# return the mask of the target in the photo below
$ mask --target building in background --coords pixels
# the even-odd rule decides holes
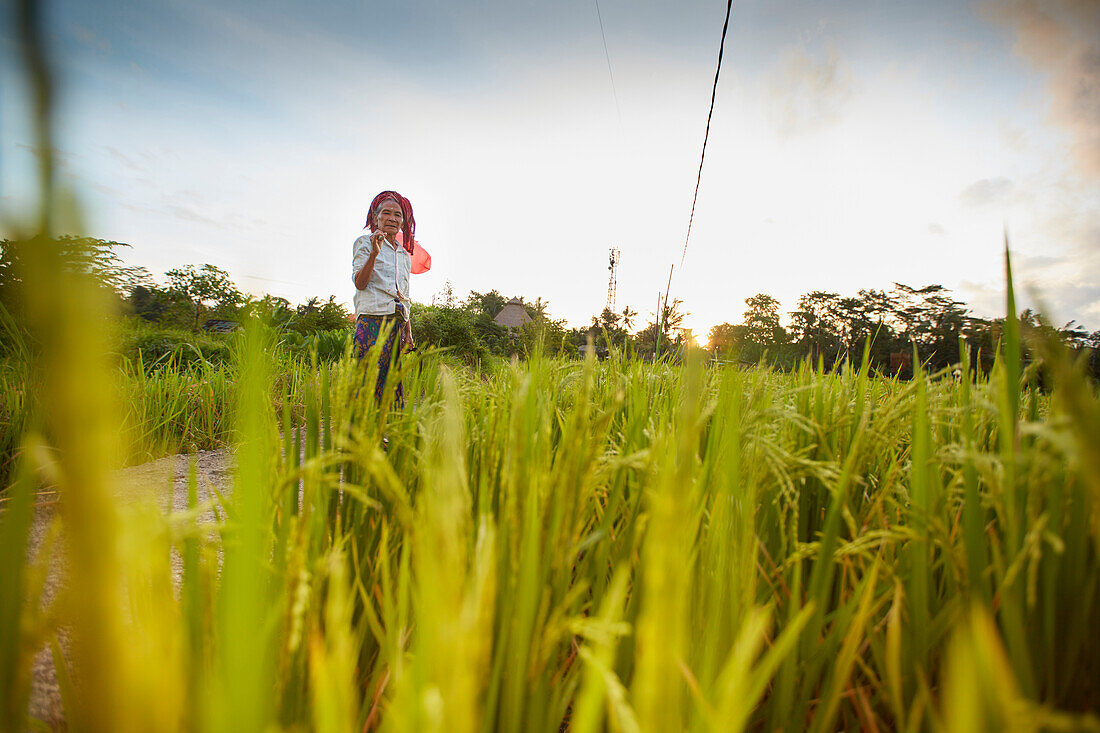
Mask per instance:
[[[532,320],[518,297],[513,297],[495,317],[494,322],[502,326],[516,330]]]

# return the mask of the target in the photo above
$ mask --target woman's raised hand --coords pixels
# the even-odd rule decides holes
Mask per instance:
[[[380,230],[373,232],[370,236],[370,241],[372,246],[371,255],[373,257],[377,257],[381,250],[382,243],[385,238],[385,234]]]

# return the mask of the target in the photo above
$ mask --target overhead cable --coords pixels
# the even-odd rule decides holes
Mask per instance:
[[[594,0],[605,54],[613,96],[621,129],[622,123],[622,117],[616,90],[612,68],[605,35],[601,12],[599,7],[598,0]]]
[[[726,14],[722,32],[716,71],[714,79],[702,150],[693,200],[681,261],[682,266],[686,253],[689,239],[700,185],[703,166],[711,121],[713,113],[722,61],[725,40],[732,7],[732,0],[728,0]]]

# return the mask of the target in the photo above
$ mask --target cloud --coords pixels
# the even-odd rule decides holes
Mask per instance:
[[[999,128],[1000,138],[1006,147],[1015,152],[1025,152],[1028,147],[1028,141],[1027,132],[1022,128],[1002,120],[999,124]]]
[[[967,186],[960,194],[960,198],[964,204],[974,207],[979,207],[1003,201],[1013,189],[1013,181],[1003,177],[989,179],[981,179]]]
[[[1038,255],[1033,256],[1020,253],[1013,255],[1013,261],[1017,270],[1039,273],[1043,272],[1066,263],[1066,257],[1062,256]]]
[[[1063,209],[1052,208],[1042,230],[1046,246],[1041,254],[1015,254],[1013,260],[1018,287],[1035,307],[1047,313],[1053,321],[1060,323],[1075,319],[1091,330],[1100,328],[1100,222],[1068,205]]]
[[[193,207],[177,204],[168,203],[164,206],[163,210],[168,214],[181,220],[210,225],[221,228],[225,226],[222,222],[207,216],[195,210]]]
[[[964,279],[959,282],[957,290],[962,295],[962,299],[973,313],[981,317],[992,318],[1003,316],[1004,312],[1005,294],[1002,285],[989,282],[977,282]]]
[[[61,149],[52,145],[49,149],[52,155],[53,165],[57,171],[72,174],[74,165],[82,156]],[[44,148],[34,144],[20,143],[16,143],[16,148],[27,151],[37,158],[41,156]]]
[[[1017,307],[1021,310],[1028,308],[1044,313],[1053,322],[1059,326],[1074,319],[1089,331],[1100,329],[1100,283],[1088,282],[1067,282],[1057,277],[1044,277],[1021,266],[1015,272]],[[963,299],[976,315],[987,318],[1003,317],[1005,310],[1005,291],[1002,283],[963,280],[958,283],[958,291],[963,295]]]
[[[112,146],[104,146],[104,148],[114,160],[118,162],[131,173],[140,174],[146,174],[150,171],[147,166],[141,164],[132,157]]]
[[[771,94],[769,117],[775,131],[783,139],[808,133],[836,122],[852,91],[851,72],[841,61],[835,50],[830,48],[824,60],[814,59],[802,46],[788,50],[770,78]]]
[[[119,198],[124,195],[119,189],[99,182],[92,182],[90,185],[92,189],[107,197]]]
[[[1011,0],[1006,2],[987,3],[986,10],[988,15],[1012,28],[1016,35],[1015,52],[1048,76],[1048,86],[1051,97],[1050,120],[1071,134],[1073,160],[1079,172],[1090,178],[1100,178],[1100,3],[1093,0]]]
[[[1095,0],[987,0],[983,8],[988,18],[1010,28],[1015,36],[1014,51],[1045,76],[1050,103],[1046,121],[1069,133],[1068,165],[1057,171],[1048,171],[1034,181],[1023,180],[1017,189],[1036,195],[1030,224],[1024,219],[1016,230],[1023,250],[1014,256],[1019,290],[1032,306],[1048,311],[1054,321],[1075,318],[1093,329],[1100,328],[1100,222],[1095,215],[1100,183],[1100,3]],[[1002,129],[1002,135],[1009,140],[1018,137]]]
[[[1061,201],[1046,208],[1034,222],[1010,229],[1009,236],[1015,285],[1019,308],[1032,308],[1044,313],[1054,322],[1060,325],[1074,318],[1090,330],[1100,329],[1100,221],[1085,212],[1076,201]],[[976,313],[988,317],[998,317],[1004,314],[1004,290],[1003,275],[986,280],[961,280],[958,287]]]
[[[1087,330],[1100,330],[1100,283],[1079,283],[1058,286],[1056,291],[1039,288],[1033,296],[1039,306],[1052,314],[1055,325],[1062,325],[1071,321],[1075,321]]]
[[[111,54],[113,50],[111,42],[107,39],[99,35],[94,31],[86,27],[79,25],[71,25],[72,36],[83,45],[103,55],[107,55]]]

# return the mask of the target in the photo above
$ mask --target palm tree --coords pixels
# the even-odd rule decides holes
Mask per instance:
[[[662,307],[662,319],[661,328],[664,338],[670,338],[670,334],[681,329],[684,318],[687,314],[680,309],[684,302],[678,298],[673,298],[671,303],[665,303]]]
[[[621,316],[623,325],[628,332],[633,329],[634,318],[639,314],[628,306],[623,309]]]

